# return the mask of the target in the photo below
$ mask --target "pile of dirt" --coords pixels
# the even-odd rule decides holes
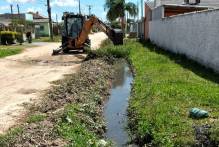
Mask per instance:
[[[7,145],[12,146],[64,146],[69,143],[62,138],[57,130],[57,126],[62,119],[66,119],[71,122],[71,119],[66,118],[65,113],[65,109],[68,105],[72,104],[77,105],[78,109],[75,117],[83,123],[89,131],[96,134],[100,137],[104,135],[105,127],[104,121],[102,116],[103,112],[103,105],[105,100],[109,94],[109,90],[111,87],[111,82],[113,75],[113,65],[106,61],[101,59],[96,59],[83,62],[79,71],[74,74],[68,75],[62,80],[57,81],[53,83],[54,85],[48,90],[47,90],[43,96],[42,101],[35,105],[30,107],[30,114],[37,116],[45,116],[45,118],[36,121],[32,120],[28,122],[22,126],[23,130],[15,139],[7,143]]]

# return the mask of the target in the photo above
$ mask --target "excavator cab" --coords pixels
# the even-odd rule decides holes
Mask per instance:
[[[66,53],[70,51],[71,50],[80,50],[84,51],[85,46],[90,47],[90,41],[88,36],[93,26],[95,25],[101,30],[111,39],[114,44],[115,45],[119,45],[123,44],[123,32],[120,30],[116,30],[107,25],[96,17],[94,16],[86,16],[79,14],[69,13],[65,12],[62,18],[64,22],[64,24],[62,34],[62,44],[59,49],[54,50],[52,54],[57,54],[62,51],[62,52]]]
[[[64,22],[64,24],[62,34],[62,46],[63,52],[67,53],[70,50],[76,50],[83,49],[83,46],[77,48],[75,44],[83,28],[84,22],[85,24],[86,17],[82,15],[76,15],[73,13],[64,13],[63,17],[62,18]],[[90,41],[88,37],[87,36],[85,44],[90,45]]]

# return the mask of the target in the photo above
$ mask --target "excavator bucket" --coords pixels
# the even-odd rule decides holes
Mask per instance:
[[[118,29],[113,29],[110,37],[114,45],[123,45],[123,34],[122,30]]]

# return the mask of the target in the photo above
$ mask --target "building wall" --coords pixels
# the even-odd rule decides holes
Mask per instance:
[[[138,37],[142,39],[144,39],[144,18],[141,19],[143,20],[139,20],[137,24],[138,24]]]
[[[162,6],[158,6],[160,7],[155,7],[157,8],[153,9],[152,14],[152,20],[155,20],[160,19],[164,17],[164,7]]]
[[[35,32],[37,37],[43,37],[50,36],[50,34],[49,23],[44,22],[46,23],[42,22],[40,23],[35,23]]]
[[[171,51],[177,53],[184,54],[188,57],[204,65],[213,69],[219,73],[219,40],[218,42],[219,34],[219,10],[208,10],[210,11],[195,12],[187,14],[180,15],[153,21],[150,22],[149,32],[150,40],[159,46],[163,48]]]
[[[198,5],[203,6],[208,6],[215,7],[219,7],[219,1],[217,0],[201,0],[201,3]],[[156,6],[162,5],[165,4],[183,4],[184,2],[184,0],[155,0],[157,1],[157,5]],[[195,2],[195,0],[190,0],[190,2]]]
[[[145,3],[145,18],[144,22],[145,20],[144,25],[144,39],[147,40],[149,39],[149,22],[151,19],[152,11],[150,7]]]

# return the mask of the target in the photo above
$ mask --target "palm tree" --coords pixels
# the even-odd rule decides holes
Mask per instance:
[[[118,18],[120,18],[121,23],[121,27],[124,33],[125,27],[125,13],[128,12],[130,16],[136,16],[138,13],[138,9],[136,5],[134,3],[130,2],[126,3],[125,0],[106,0],[105,5],[105,10],[107,10],[107,19],[112,22],[113,21],[117,19]]]

